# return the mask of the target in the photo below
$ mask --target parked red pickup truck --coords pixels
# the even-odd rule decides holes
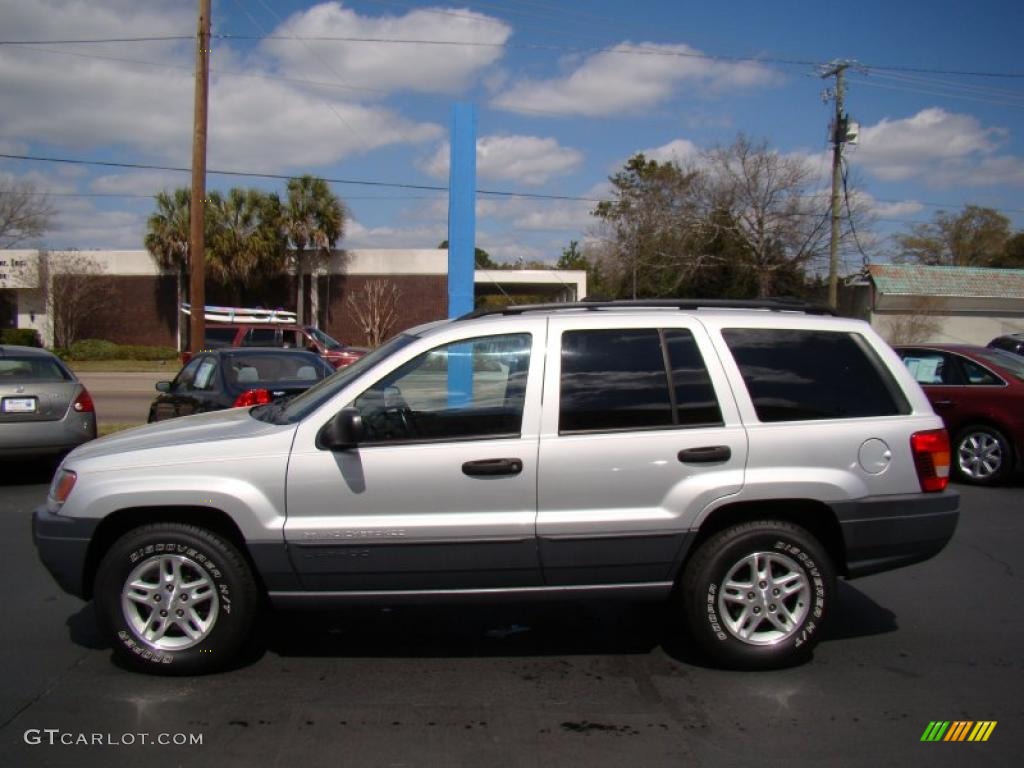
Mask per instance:
[[[317,327],[294,324],[268,323],[240,323],[220,324],[208,322],[205,329],[205,349],[231,347],[272,347],[305,349],[314,352],[336,368],[341,368],[354,362],[366,354],[367,349],[350,346],[336,340]],[[181,354],[183,364],[188,362],[192,354],[189,350]]]

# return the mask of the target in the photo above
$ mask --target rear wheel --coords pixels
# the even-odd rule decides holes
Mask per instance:
[[[764,520],[734,525],[710,537],[696,551],[681,576],[679,594],[686,625],[693,640],[719,664],[732,668],[765,669],[791,665],[806,660],[817,640],[834,592],[834,569],[818,541],[803,528],[784,521]]]
[[[960,478],[967,482],[977,484],[992,484],[1002,481],[1010,472],[1013,465],[1013,453],[1009,441],[1000,431],[987,425],[971,425],[958,432],[955,443],[955,467]]]
[[[258,606],[258,593],[253,575],[245,559],[230,542],[205,529],[184,524],[162,523],[140,527],[124,535],[106,553],[97,572],[94,594],[99,619],[115,652],[129,667],[160,674],[196,674],[218,670],[233,660],[250,633]]]

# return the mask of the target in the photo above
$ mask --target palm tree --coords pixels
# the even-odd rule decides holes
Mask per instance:
[[[303,322],[303,286],[302,261],[305,250],[311,247],[315,257],[327,258],[338,240],[343,236],[346,213],[343,203],[332,193],[325,180],[309,175],[288,180],[287,186],[287,201],[283,216],[283,225],[285,234],[294,249],[297,278],[297,315],[299,322]],[[318,320],[314,299],[311,323],[317,326]],[[316,287],[316,278],[314,269],[313,293],[315,297]]]
[[[278,195],[264,193],[259,190],[232,188],[225,197],[216,192],[210,193],[210,223],[211,227],[206,264],[210,278],[230,287],[235,304],[240,303],[242,289],[263,278],[279,274],[284,268],[286,241],[281,225],[282,207]]]
[[[177,305],[175,311],[181,348],[184,349],[187,342],[183,337],[185,326],[180,317],[180,308],[185,296],[186,274],[189,263],[190,219],[190,191],[186,188],[177,188],[173,192],[161,191],[156,196],[156,209],[147,220],[147,232],[144,239],[145,246],[160,268],[166,270],[175,270],[177,278]]]

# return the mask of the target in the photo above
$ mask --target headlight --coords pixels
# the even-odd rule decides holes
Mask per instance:
[[[57,513],[71,493],[77,480],[77,475],[75,472],[61,468],[56,473],[50,487],[47,500],[48,509],[53,513]]]

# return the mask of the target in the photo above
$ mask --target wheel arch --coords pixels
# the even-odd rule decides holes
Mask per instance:
[[[245,559],[261,592],[265,594],[265,588],[259,571],[254,562],[243,535],[234,520],[223,510],[211,507],[195,506],[162,506],[158,507],[134,507],[120,509],[106,516],[98,526],[90,541],[84,565],[83,581],[84,599],[88,600],[93,597],[93,586],[100,563],[104,555],[117,540],[134,529],[156,523],[181,523],[203,528],[222,537],[233,544]]]
[[[818,540],[825,549],[837,573],[845,575],[847,571],[847,563],[845,542],[839,522],[834,510],[826,503],[812,499],[789,498],[736,502],[715,509],[705,518],[682,559],[677,565],[676,578],[681,574],[687,563],[707,539],[719,532],[736,524],[764,519],[782,520],[802,527]]]

